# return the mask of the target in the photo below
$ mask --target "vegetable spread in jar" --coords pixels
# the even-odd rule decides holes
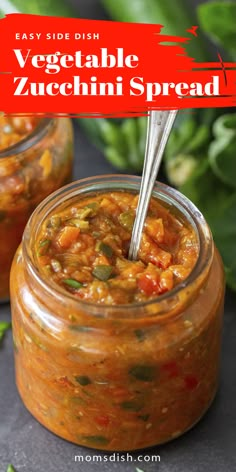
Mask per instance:
[[[64,118],[50,120],[32,116],[25,117],[21,116],[13,117],[1,115],[0,120],[0,262],[0,301],[8,298],[9,273],[12,260],[15,252],[20,242],[25,225],[30,215],[39,202],[52,192],[70,180],[72,165],[72,131],[70,119]]]
[[[198,251],[198,243],[196,234],[192,227],[176,217],[155,199],[151,200],[139,253],[139,261],[129,261],[127,257],[129,244],[137,203],[137,195],[126,192],[110,192],[79,200],[79,202],[68,207],[64,211],[53,214],[43,224],[35,245],[37,261],[40,271],[51,280],[81,299],[93,302],[107,304],[122,304],[140,302],[156,297],[170,290],[177,284],[188,276],[196,262]]]
[[[17,384],[20,395],[29,411],[47,428],[62,437],[80,445],[108,450],[133,450],[148,447],[171,440],[191,428],[201,417],[212,402],[217,388],[224,292],[224,277],[221,261],[204,218],[186,198],[174,190],[159,184],[155,187],[147,218],[138,262],[128,261],[127,256],[140,178],[108,176],[76,182],[55,193],[37,208],[26,227],[22,244],[16,253],[11,274],[11,296]]]

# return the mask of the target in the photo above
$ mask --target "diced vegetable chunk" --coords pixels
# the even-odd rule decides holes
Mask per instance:
[[[81,288],[83,285],[83,284],[76,280],[72,279],[64,279],[63,282],[68,286],[72,288],[77,289]]]
[[[122,226],[129,231],[132,231],[132,229],[134,221],[135,215],[133,210],[129,210],[129,211],[124,212],[119,215],[119,221]]]
[[[80,229],[72,226],[65,226],[60,232],[57,238],[57,242],[58,244],[61,248],[66,249],[70,247],[77,239],[79,234],[80,234]]]
[[[100,252],[106,256],[108,257],[112,257],[113,251],[111,247],[107,244],[105,244],[105,243],[101,241],[97,243],[96,247],[96,251]]]
[[[93,270],[92,274],[98,279],[102,281],[104,281],[108,280],[112,273],[113,268],[111,267],[113,266],[103,265],[97,265]]]

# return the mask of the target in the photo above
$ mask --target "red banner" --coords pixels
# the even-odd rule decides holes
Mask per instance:
[[[187,55],[185,48],[188,41],[197,41],[197,26],[187,29],[185,37],[169,36],[162,34],[162,25],[124,23],[105,21],[74,19],[18,14],[11,14],[0,20],[0,42],[1,46],[0,69],[0,96],[1,110],[5,113],[38,113],[57,114],[70,113],[74,115],[93,116],[107,115],[112,116],[122,116],[142,114],[149,109],[173,109],[215,107],[230,107],[236,105],[236,63],[224,63],[219,55],[216,63],[198,63]]]

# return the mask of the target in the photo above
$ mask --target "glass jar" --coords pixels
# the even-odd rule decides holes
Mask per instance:
[[[40,226],[52,211],[57,211],[77,199],[93,193],[122,190],[138,192],[141,178],[128,176],[103,176],[79,181],[67,186],[50,196],[35,210],[26,227],[22,243],[15,257],[11,274],[11,299],[15,353],[16,379],[18,390],[25,405],[37,420],[54,433],[77,444],[98,449],[119,451],[140,449],[163,443],[181,435],[195,424],[206,411],[213,400],[217,389],[221,338],[224,291],[224,277],[221,259],[215,247],[208,227],[202,215],[188,199],[175,190],[157,182],[153,194],[175,213],[188,220],[198,235],[199,245],[199,255],[196,265],[187,279],[172,290],[152,300],[138,304],[109,306],[83,302],[41,276],[35,264],[34,245]]]
[[[5,301],[9,294],[9,277],[12,260],[15,252],[21,240],[23,231],[29,216],[35,208],[44,198],[57,189],[70,181],[72,170],[73,144],[73,132],[70,118],[58,118],[50,119],[42,118],[35,129],[23,139],[11,146],[0,151],[0,301]]]

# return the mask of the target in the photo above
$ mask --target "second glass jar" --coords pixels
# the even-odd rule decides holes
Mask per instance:
[[[73,148],[73,132],[71,120],[63,117],[51,119],[42,118],[36,128],[24,139],[11,146],[0,151],[0,302],[8,299],[9,293],[9,277],[12,260],[15,252],[20,242],[24,228],[30,215],[37,205],[49,194],[70,181],[72,172]]]

